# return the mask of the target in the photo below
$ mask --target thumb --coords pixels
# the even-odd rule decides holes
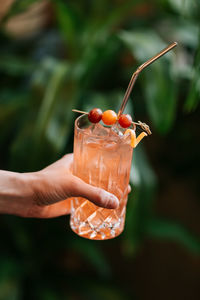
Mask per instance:
[[[84,181],[77,177],[72,175],[72,180],[70,186],[71,193],[70,191],[71,196],[83,197],[94,203],[95,205],[106,208],[112,209],[116,209],[119,205],[119,201],[117,197],[101,188],[92,186],[92,185],[85,183]]]

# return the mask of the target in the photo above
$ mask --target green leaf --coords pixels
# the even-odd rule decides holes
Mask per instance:
[[[162,39],[156,34],[156,32],[151,30],[145,29],[145,30],[123,31],[119,32],[118,36],[127,46],[131,51],[133,55],[138,61],[138,63],[142,63],[144,62],[154,55],[162,50],[166,45]]]
[[[127,255],[132,255],[135,251],[139,243],[144,236],[146,224],[147,221],[152,217],[153,213],[152,209],[153,205],[153,200],[155,196],[156,188],[157,184],[156,177],[149,163],[146,155],[141,145],[138,145],[136,149],[134,149],[133,154],[133,159],[130,180],[132,186],[133,192],[129,195],[128,200],[127,209],[126,224],[124,236],[124,250]]]
[[[173,36],[176,41],[178,41],[179,45],[179,49],[181,46],[184,50],[185,45],[194,49],[198,46],[198,43],[199,25],[197,22],[193,21],[193,22],[183,19],[177,21],[177,19],[171,21],[168,28],[168,30],[171,35],[173,30]]]
[[[127,19],[128,14],[129,16],[130,10],[133,10],[135,6],[145,3],[145,0],[128,0],[123,3],[124,4],[120,3],[119,5],[114,5],[107,15],[103,18],[102,25],[100,28],[100,30],[109,31],[113,28],[117,27],[118,26],[124,21],[124,23]],[[98,30],[97,33],[98,35]]]
[[[181,244],[189,250],[196,254],[200,254],[200,240],[185,228],[179,224],[175,223],[171,221],[155,219],[152,219],[147,225],[146,230],[147,234],[151,237],[155,237],[160,239],[164,239],[171,240],[177,242]]]
[[[19,114],[20,115],[22,111],[26,110],[28,106],[28,94],[25,92],[20,91],[16,90],[15,91],[8,89],[10,88],[6,88],[1,90],[0,97],[0,128],[2,128],[0,136],[0,148],[2,149],[1,153],[3,161],[4,160],[3,156],[7,157],[8,150],[6,150],[5,144],[10,143],[8,144],[12,143],[12,139],[11,141],[10,138],[16,132],[18,127],[21,123],[23,118],[19,118]]]
[[[20,264],[16,261],[9,257],[4,257],[4,258],[0,260],[0,299],[5,300],[19,300],[20,298],[20,283],[21,271]]]
[[[195,0],[169,0],[169,2],[174,9],[175,10],[181,15],[186,16],[190,16],[197,15],[197,13],[199,6],[198,2]]]
[[[79,74],[78,72],[80,83],[82,88],[87,89],[91,88],[93,86],[101,87],[102,80],[105,85],[106,76],[108,76],[107,81],[112,81],[108,74],[112,72],[112,67],[118,58],[119,48],[119,44],[118,40],[114,37],[107,38],[107,32],[103,32],[100,37],[89,42],[85,48],[80,59],[78,66]]]
[[[55,161],[58,156],[57,150],[53,144],[47,139],[46,135],[42,138],[41,142],[35,140],[34,129],[34,123],[29,121],[26,119],[23,124],[23,126],[17,133],[15,137],[12,142],[11,146],[9,150],[10,157],[10,161],[9,168],[14,171],[23,172],[28,172],[37,171]]]
[[[94,241],[87,240],[80,238],[79,239],[75,239],[75,240],[70,242],[70,247],[80,253],[82,257],[84,257],[87,261],[89,263],[93,266],[100,276],[109,278],[111,274],[110,266],[106,258],[103,253],[98,246],[98,241],[95,245]]]
[[[151,70],[147,70],[145,76],[144,87],[143,85],[145,97],[148,112],[154,125],[158,132],[162,134],[166,134],[172,127],[175,119],[177,104],[177,88],[176,83],[170,75],[168,71],[167,73],[164,65],[160,63],[156,64],[157,65],[152,65]]]
[[[199,36],[199,45],[197,50],[195,59],[194,63],[193,76],[190,86],[189,94],[188,94],[184,107],[185,111],[190,112],[195,110],[199,103],[200,99],[200,34]]]
[[[84,27],[83,20],[82,21],[78,12],[70,3],[57,0],[59,1],[54,1],[56,10],[57,20],[62,34],[66,42],[68,50],[68,56],[69,56],[71,60],[79,56],[81,52],[80,49],[81,44],[80,37],[82,37],[81,31],[82,31]]]
[[[81,98],[82,105],[81,109],[82,109],[89,112],[94,106],[99,107],[104,111],[108,109],[111,109],[115,111],[119,110],[119,107],[123,98],[123,93],[120,91],[116,90],[110,92],[110,91],[105,94],[105,93],[89,92]],[[131,108],[130,103],[128,104],[130,109],[128,110],[131,115]],[[84,98],[88,99],[87,100],[87,102],[83,102]]]
[[[42,104],[39,110],[38,116],[35,127],[35,135],[37,136],[37,140],[41,140],[40,139],[44,134],[47,129],[47,127],[56,104],[57,100],[56,96],[63,81],[69,69],[68,65],[64,63],[56,63],[55,61],[54,70],[51,76],[47,85],[43,100],[42,99]]]
[[[141,144],[145,142],[145,139],[151,138],[151,136],[148,136],[144,138],[144,139],[133,151],[133,160],[132,164],[131,177],[130,176],[131,183],[135,186],[142,186],[143,184],[147,187],[151,188],[156,186],[157,182],[156,180],[156,176],[151,166],[147,156]]]
[[[34,63],[33,63],[30,61],[23,59],[22,58],[10,55],[6,55],[8,56],[1,56],[0,59],[0,71],[2,71],[6,74],[12,75],[13,76],[17,76],[24,75],[33,71],[34,67]]]
[[[87,288],[90,295],[92,292],[93,298],[93,299],[98,300],[123,300],[125,299],[127,300],[136,299],[134,298],[128,294],[128,292],[126,288],[122,289],[119,285],[116,285],[114,286],[108,283],[103,283],[93,282],[93,284],[92,285],[88,285]]]

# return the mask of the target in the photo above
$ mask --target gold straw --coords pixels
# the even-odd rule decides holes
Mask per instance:
[[[171,50],[175,47],[177,46],[177,42],[174,42],[160,52],[151,58],[140,66],[138,68],[133,74],[130,81],[127,89],[124,96],[123,101],[119,110],[118,115],[118,119],[121,114],[122,114],[124,110],[128,100],[133,87],[138,76],[141,71],[155,61],[165,54]]]

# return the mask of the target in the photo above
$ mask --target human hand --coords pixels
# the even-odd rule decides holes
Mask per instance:
[[[79,178],[71,174],[71,170],[73,161],[73,154],[68,154],[53,164],[40,171],[32,173],[22,173],[24,174],[8,172],[12,175],[10,180],[15,182],[14,190],[16,199],[9,197],[12,195],[6,195],[7,200],[6,203],[1,211],[5,213],[18,215],[24,217],[49,218],[67,214],[70,213],[70,199],[65,199],[73,196],[78,197],[78,196],[86,198],[95,204],[102,207],[109,208],[116,208],[118,205],[118,199],[113,195],[100,188],[92,186],[86,183]],[[130,192],[130,185],[129,187],[127,192]],[[13,175],[14,179],[11,179]]]

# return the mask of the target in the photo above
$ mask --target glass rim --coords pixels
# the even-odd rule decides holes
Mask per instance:
[[[103,136],[98,136],[94,134],[92,134],[86,130],[84,130],[88,128],[87,127],[83,128],[80,127],[78,123],[81,119],[87,116],[87,114],[83,114],[79,116],[75,119],[75,131],[78,131],[85,135],[93,136],[94,137],[98,139],[98,140],[101,139],[105,139],[105,136],[101,135]],[[119,141],[120,139],[123,143],[126,140],[127,136],[127,135],[122,134],[124,135],[120,136],[118,134]],[[110,128],[113,126],[109,126],[102,124],[100,124],[106,128]],[[88,119],[88,124],[90,124],[90,122]]]
[[[75,129],[77,129],[81,131],[83,131],[87,128],[81,128],[78,123],[80,120],[81,118],[82,120],[82,118],[87,116],[87,114],[83,114],[79,116],[75,119],[75,124],[74,122],[75,126]],[[88,121],[89,123],[89,120]],[[86,132],[85,133],[86,135]]]

